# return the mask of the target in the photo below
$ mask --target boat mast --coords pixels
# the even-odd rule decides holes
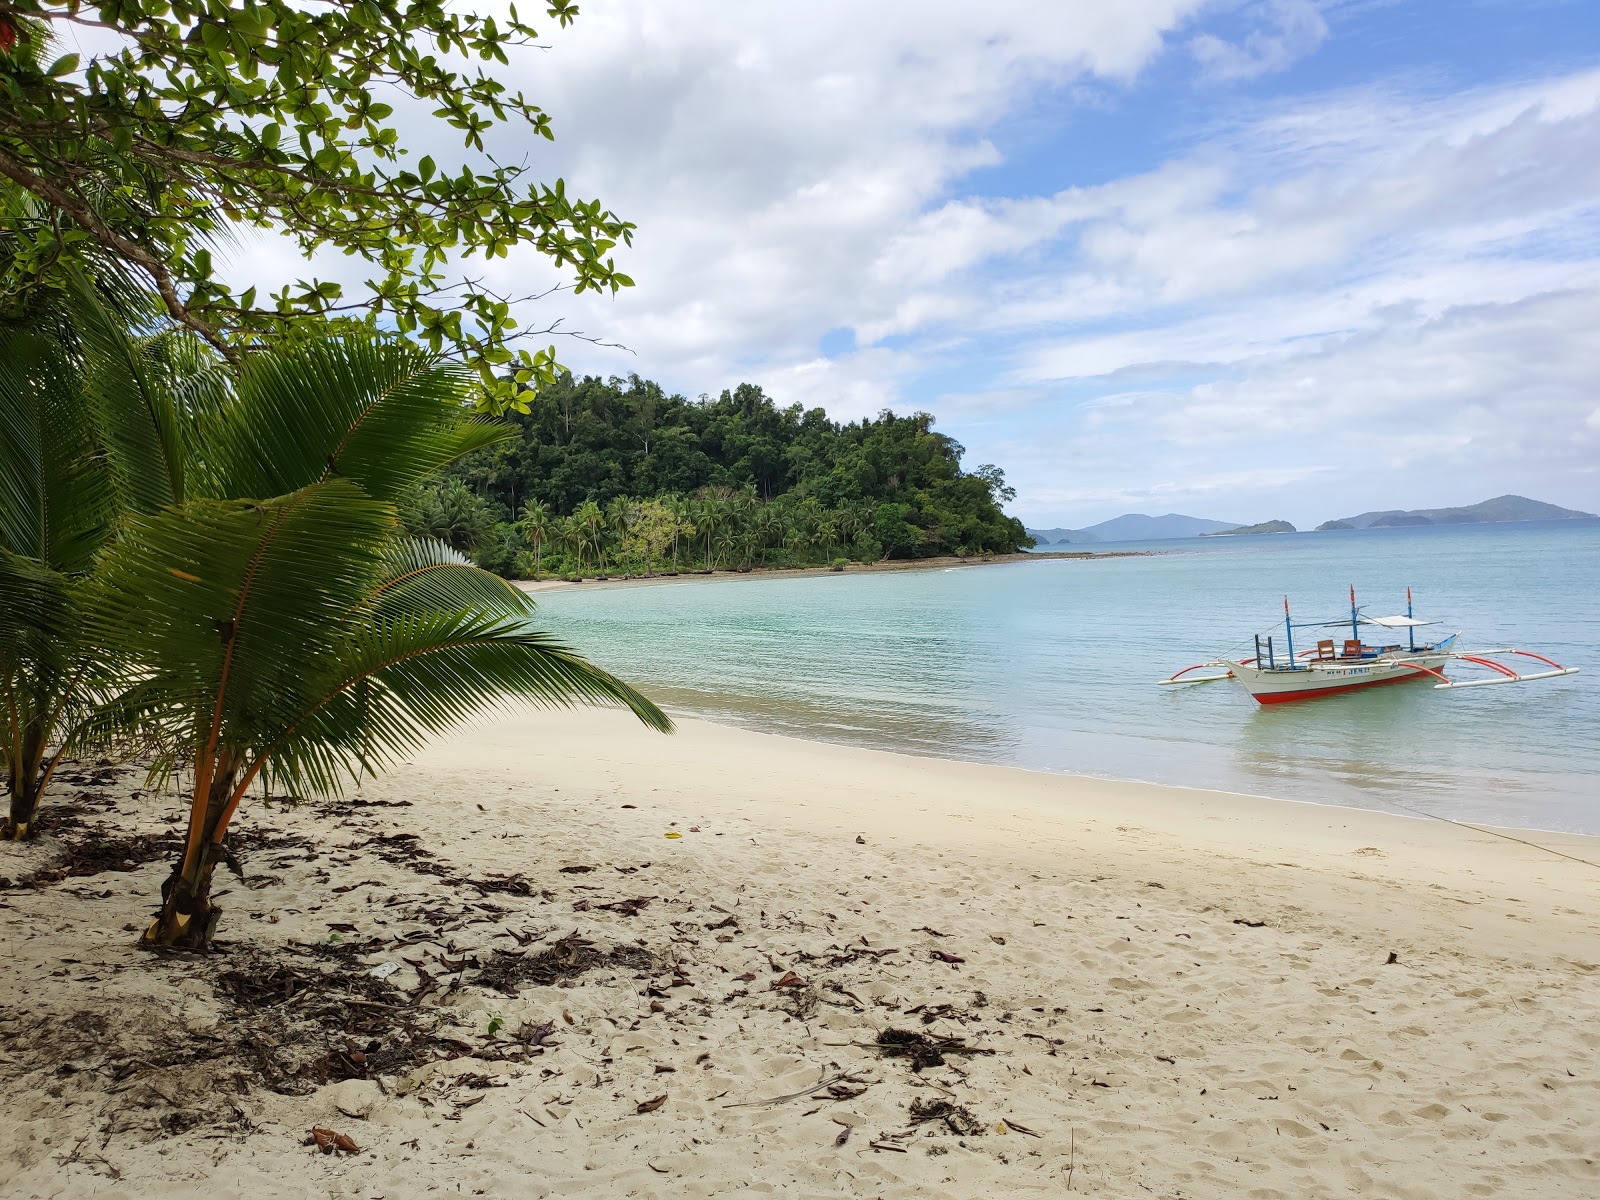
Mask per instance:
[[[1285,594],[1284,601],[1284,606],[1287,646],[1290,669],[1295,665],[1295,657],[1293,644],[1292,629],[1288,599]]]
[[[1358,612],[1354,588],[1352,583],[1350,590],[1352,633],[1353,638],[1359,643],[1360,638],[1359,627]]]
[[[1411,589],[1408,584],[1407,591],[1407,607],[1406,614],[1408,619],[1413,619],[1413,609]],[[1415,638],[1414,627],[1408,626],[1408,650],[1415,652],[1414,636]]]

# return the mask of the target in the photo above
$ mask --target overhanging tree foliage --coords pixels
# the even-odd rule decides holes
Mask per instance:
[[[534,143],[554,137],[549,116],[488,72],[538,35],[511,7],[504,17],[467,12],[434,0],[0,0],[0,179],[34,203],[5,205],[0,222],[0,316],[27,306],[32,291],[59,286],[57,265],[94,256],[120,264],[158,293],[166,312],[236,362],[246,347],[306,327],[305,318],[357,318],[391,324],[432,351],[452,353],[476,368],[489,406],[523,405],[530,386],[555,378],[554,349],[522,346],[511,297],[453,275],[458,260],[493,259],[527,245],[569,276],[575,292],[630,286],[609,254],[634,228],[595,201],[569,196],[562,181],[536,183],[525,160],[501,163],[486,152],[486,139],[502,126],[525,130]],[[306,252],[329,248],[359,259],[373,271],[361,294],[348,296],[337,282],[309,278],[266,298],[221,277],[211,251],[239,225],[280,229]],[[438,133],[462,140],[465,161],[448,167],[401,144],[400,112],[410,147]],[[68,29],[90,30],[121,45],[86,60],[60,51]],[[565,27],[578,12],[572,0],[548,0],[548,15]]]

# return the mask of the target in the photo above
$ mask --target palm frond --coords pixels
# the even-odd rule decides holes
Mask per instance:
[[[397,537],[385,554],[383,576],[363,605],[363,610],[379,618],[428,608],[450,612],[478,609],[522,616],[531,615],[535,607],[530,597],[499,576],[474,565],[471,560],[439,539],[422,537]]]
[[[78,614],[69,579],[41,563],[0,548],[0,687],[18,686],[28,678],[62,670],[78,634]]]
[[[406,489],[461,455],[515,435],[512,428],[476,419],[465,409],[473,384],[460,368],[439,363],[411,345],[375,337],[352,336],[255,353],[240,379],[237,400],[206,428],[211,493],[228,499],[282,495],[325,478],[342,477],[358,483],[371,497],[396,500]]]
[[[84,408],[77,372],[64,348],[55,340],[24,330],[0,330],[0,547],[68,572],[84,570],[107,533],[114,496]]]
[[[146,347],[167,334],[140,340],[130,334],[124,313],[112,311],[92,284],[77,273],[71,273],[72,319],[83,350],[83,388],[110,465],[121,506],[131,511],[150,513],[184,499],[187,450],[170,376],[158,370],[158,362],[146,353]]]
[[[673,722],[640,692],[518,619],[475,613],[423,612],[354,630],[345,652],[322,679],[322,695],[260,757],[270,756],[277,774],[306,792],[331,793],[363,771],[390,765],[435,735],[482,711],[520,702],[546,707],[598,704],[625,706],[650,728],[670,733]]]
[[[172,734],[179,743],[204,743],[213,731],[235,746],[248,747],[274,735],[303,713],[321,661],[336,659],[345,649],[344,617],[370,592],[381,571],[382,553],[394,531],[393,507],[371,500],[348,481],[332,480],[265,502],[193,500],[151,516],[129,518],[98,570],[92,625],[101,645],[145,680],[145,702],[165,711],[187,713]]]

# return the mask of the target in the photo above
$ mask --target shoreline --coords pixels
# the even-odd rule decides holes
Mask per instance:
[[[0,890],[0,1125],[12,1132],[0,1155],[17,1194],[74,1200],[111,1191],[229,1200],[255,1195],[407,1196],[436,1190],[598,1199],[625,1195],[736,1196],[756,1182],[783,1194],[917,1200],[1097,1195],[1575,1197],[1600,1187],[1600,1044],[1600,892],[1596,869],[1546,851],[1596,858],[1600,837],[1550,833],[1543,848],[1463,825],[1232,793],[1051,774],[822,743],[685,719],[665,738],[615,710],[515,712],[459,728],[339,803],[250,803],[241,817],[240,876],[222,885],[224,954],[140,956],[129,945],[169,866],[166,858]],[[123,779],[64,778],[50,805],[77,805],[86,826],[56,845],[144,844],[182,806]],[[0,847],[0,873],[19,879],[56,853],[49,843]],[[889,1031],[944,1047],[921,1066],[883,1051]],[[305,1143],[314,1125],[352,1137],[360,1153],[323,1155]]]
[[[1380,808],[1208,786],[1067,771],[1059,771],[929,753],[903,748],[889,748],[847,741],[781,732],[718,720],[698,711],[667,709],[675,724],[687,721],[801,745],[841,749],[898,758],[1019,772],[1027,776],[1159,789],[1166,791],[1224,796],[1271,805],[1302,805],[1347,813],[1408,820],[1440,822],[1500,837],[1518,834],[1589,840],[1596,866],[1600,870],[1600,832],[1594,833],[1462,820],[1416,810],[1389,811]]]
[[[871,563],[853,563],[839,571],[827,566],[789,567],[752,567],[748,570],[719,568],[714,571],[688,570],[672,574],[658,573],[647,576],[615,576],[604,579],[590,575],[579,581],[559,579],[511,580],[512,585],[527,593],[584,585],[595,589],[622,586],[651,586],[694,581],[706,582],[764,578],[792,578],[886,572],[951,569],[1019,564],[1032,561],[1105,559],[1153,555],[1163,552],[1121,550],[1104,552],[1024,552],[1015,554],[963,558],[951,555],[925,559],[888,560]]]

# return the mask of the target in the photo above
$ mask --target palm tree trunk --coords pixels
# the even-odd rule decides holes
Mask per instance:
[[[10,800],[7,820],[0,827],[0,840],[22,841],[31,838],[39,799],[48,776],[41,769],[45,746],[43,731],[30,725],[24,732],[20,755],[12,760],[7,775]]]
[[[189,848],[162,887],[162,909],[141,937],[140,946],[208,950],[222,910],[210,901],[213,869],[224,856],[220,839],[233,812],[230,802],[236,789],[237,764],[218,765],[206,790],[204,803],[192,807],[187,843]]]

